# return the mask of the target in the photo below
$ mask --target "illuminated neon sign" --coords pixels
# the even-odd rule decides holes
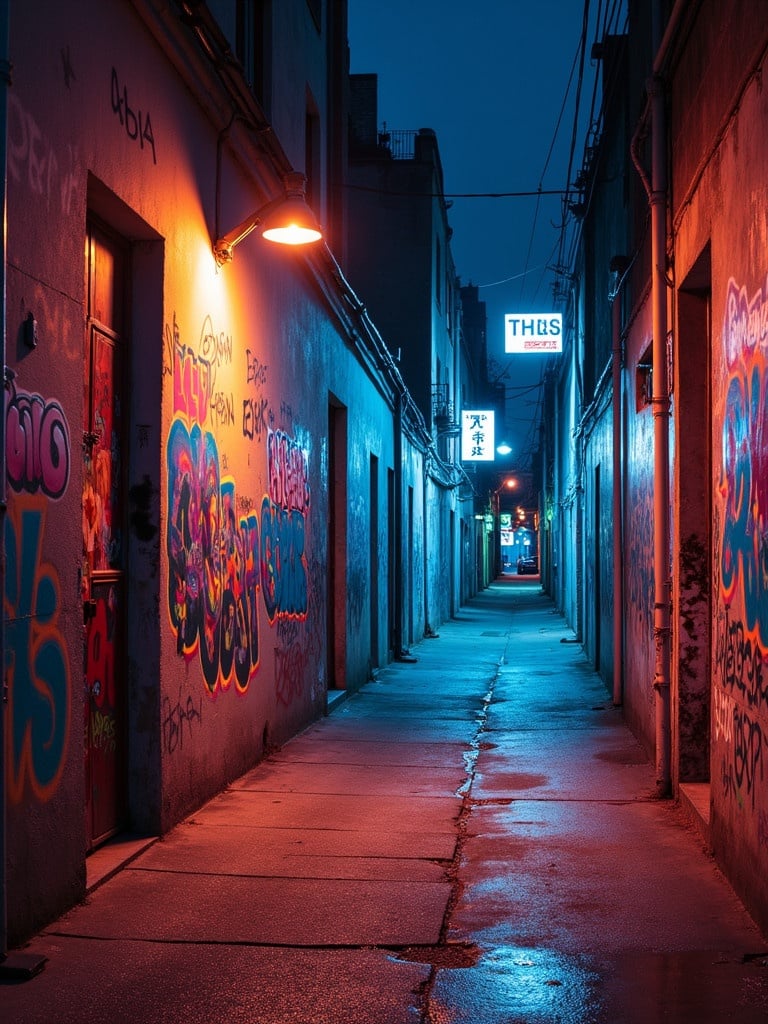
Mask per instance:
[[[495,412],[491,410],[462,410],[461,418],[462,436],[462,461],[493,461],[495,456],[494,442],[495,422]]]
[[[522,314],[505,314],[505,352],[518,354],[545,353],[558,353],[562,351],[562,315],[555,313],[546,314],[536,313],[526,313]]]

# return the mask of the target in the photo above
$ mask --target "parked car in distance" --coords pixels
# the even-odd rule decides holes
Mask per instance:
[[[533,575],[538,574],[538,556],[524,557],[521,556],[517,562],[517,571],[518,575]]]

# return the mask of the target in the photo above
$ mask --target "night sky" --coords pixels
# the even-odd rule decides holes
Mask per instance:
[[[497,361],[492,374],[506,373],[504,380],[510,386],[506,426],[499,429],[516,449],[509,458],[518,470],[526,466],[536,442],[535,421],[544,356],[504,355],[504,313],[555,311],[552,265],[567,263],[575,229],[573,218],[563,231],[563,198],[544,192],[564,189],[582,166],[598,67],[590,57],[593,42],[602,36],[606,18],[613,31],[624,24],[621,0],[477,0],[472,4],[454,0],[349,0],[349,32],[351,72],[379,75],[379,118],[390,130],[431,128],[437,133],[453,235],[452,251],[460,281],[480,286],[479,296],[488,306],[488,354]],[[464,198],[458,194],[533,192],[532,197]],[[586,46],[581,64],[585,3],[587,11]]]

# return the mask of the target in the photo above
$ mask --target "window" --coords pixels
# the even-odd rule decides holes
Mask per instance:
[[[442,297],[442,280],[441,257],[441,248],[440,239],[436,237],[435,242],[435,296],[438,307],[441,307]]]
[[[270,49],[268,45],[270,18],[270,0],[236,0],[236,21],[235,40],[236,54],[243,68],[246,78],[262,108],[266,111],[269,103],[269,59]]]
[[[309,206],[317,212],[319,207],[320,189],[320,121],[317,105],[308,89],[307,94],[307,105],[305,119],[305,160],[306,198]]]

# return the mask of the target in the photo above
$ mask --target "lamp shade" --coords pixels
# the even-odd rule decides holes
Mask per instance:
[[[299,172],[292,171],[285,174],[283,182],[284,194],[271,200],[226,234],[218,238],[213,246],[216,262],[221,266],[231,261],[234,248],[259,225],[262,237],[278,244],[293,246],[300,246],[318,241],[323,237],[320,227],[306,201],[304,176]]]
[[[282,202],[264,218],[261,228],[261,234],[266,240],[285,245],[304,245],[322,239],[322,233],[312,211],[303,198],[291,196]]]

